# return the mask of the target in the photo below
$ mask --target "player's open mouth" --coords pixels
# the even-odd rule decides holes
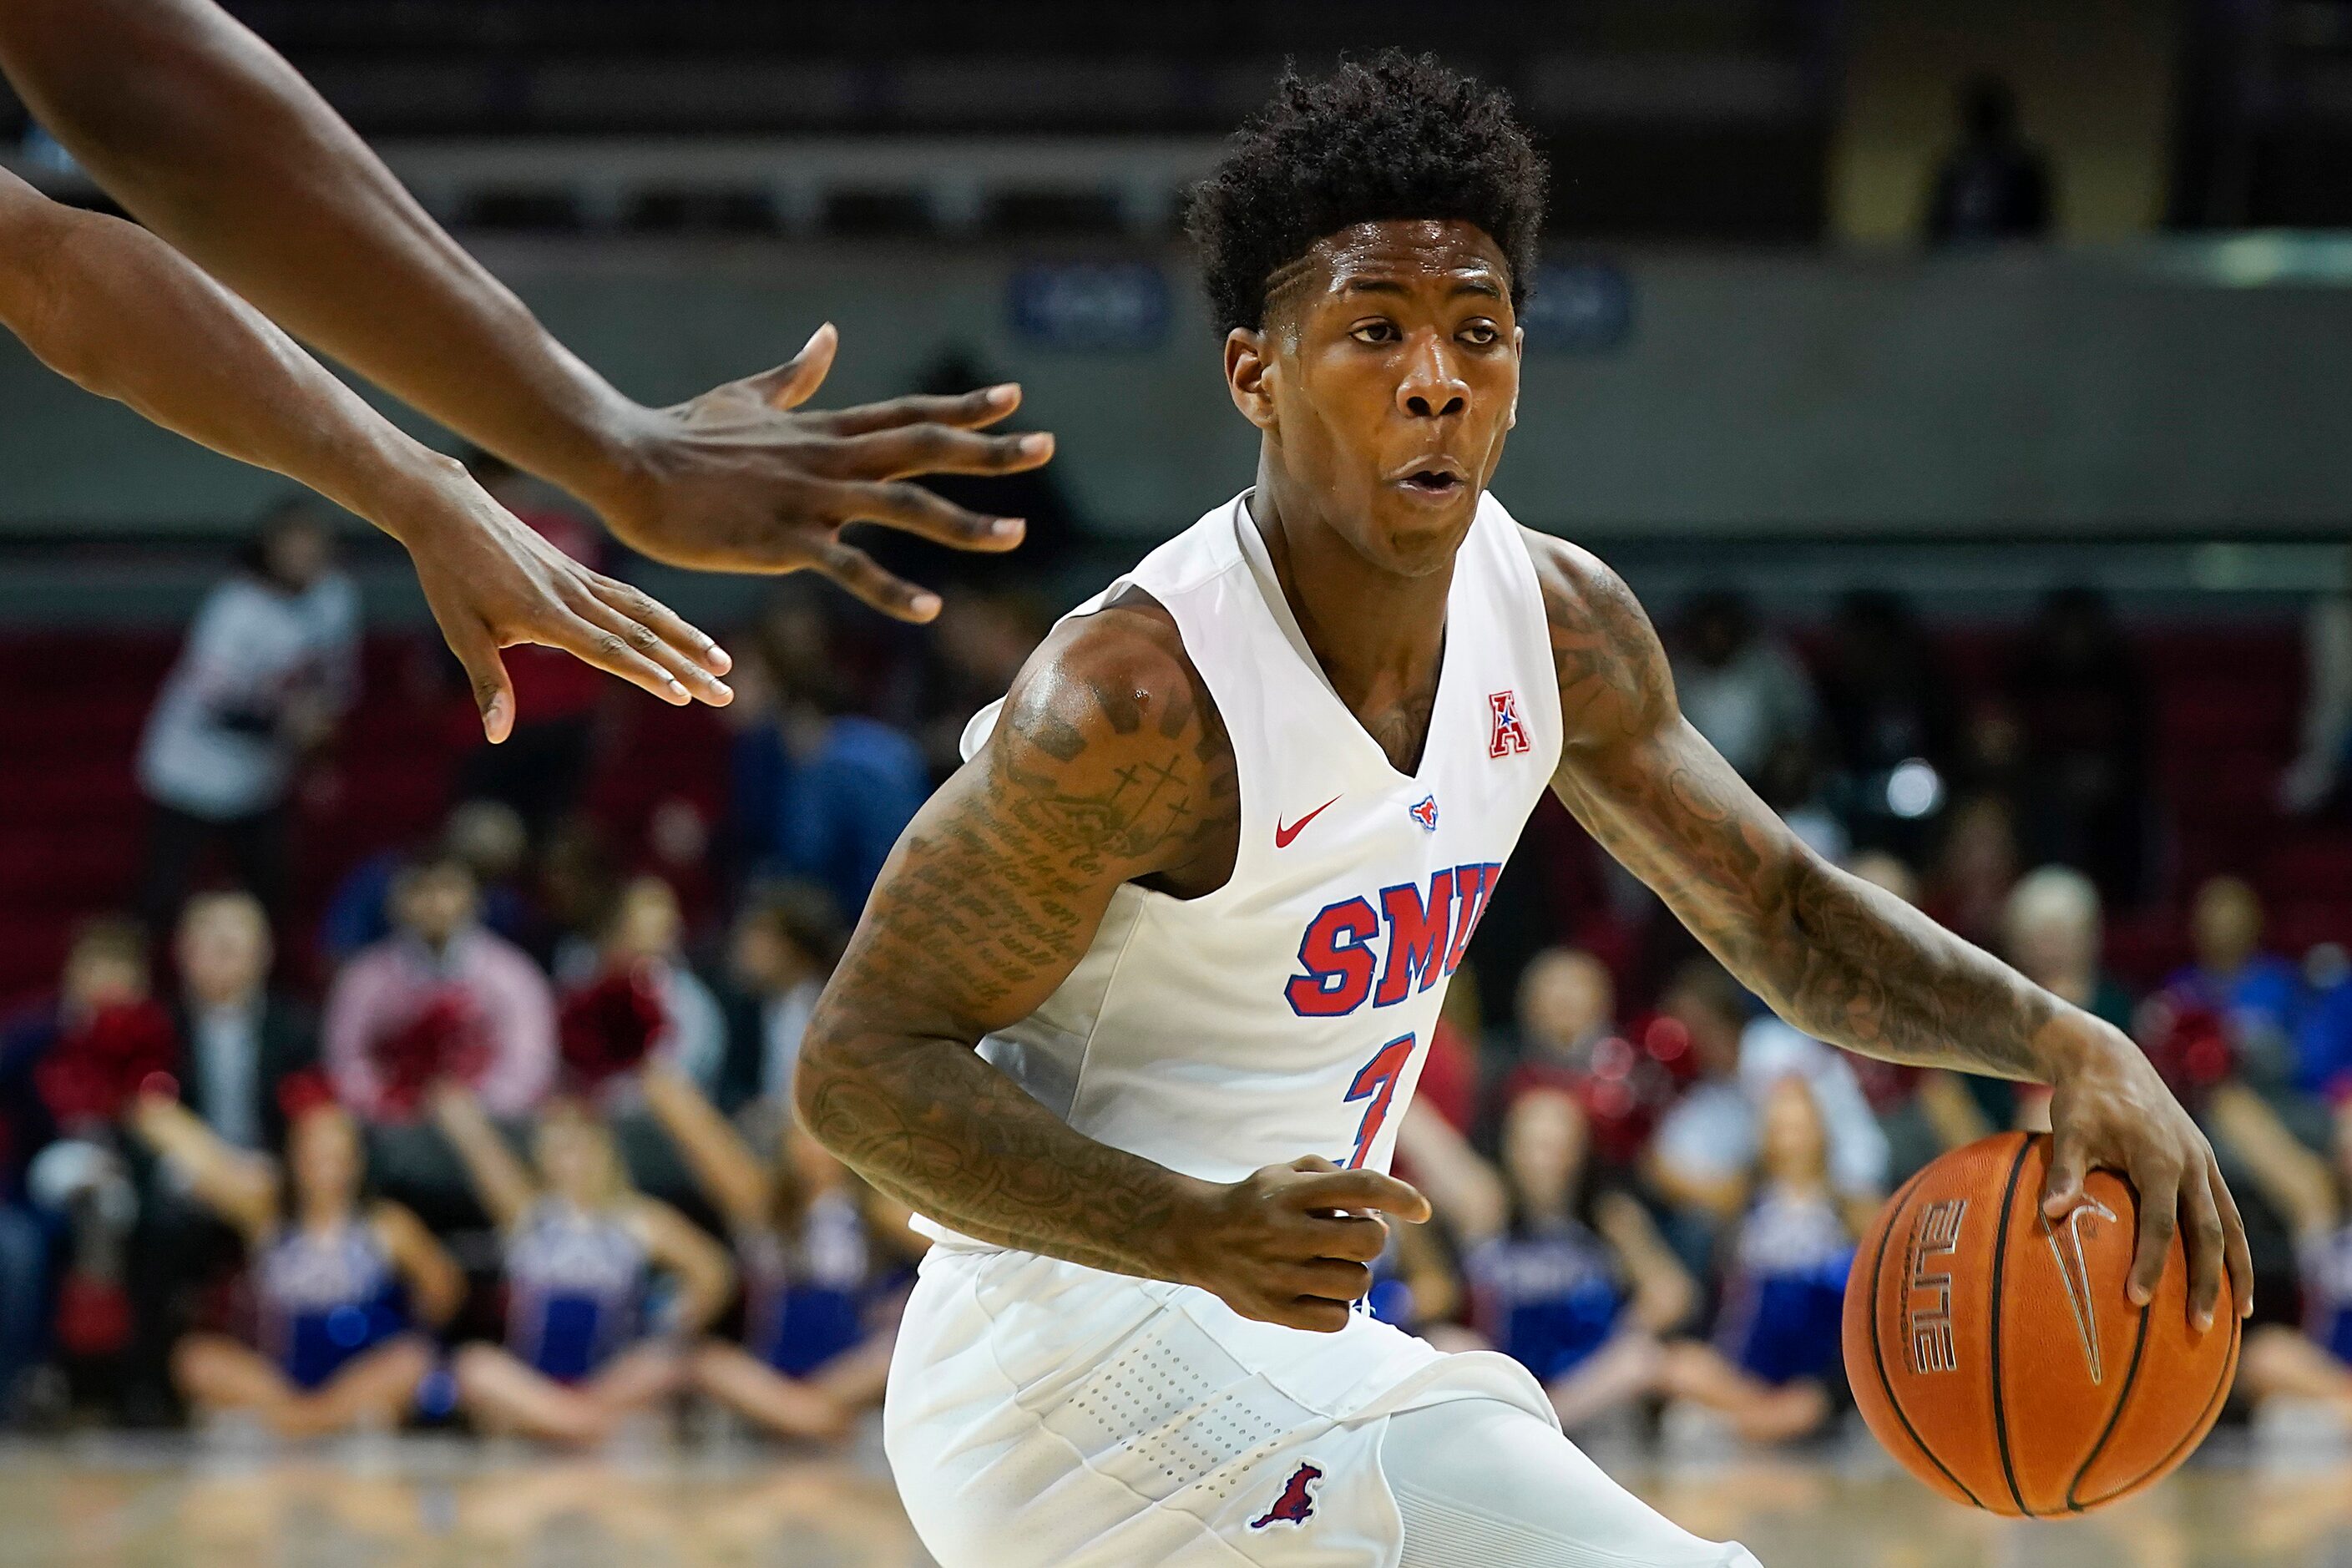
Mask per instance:
[[[1467,489],[1468,479],[1450,459],[1414,467],[1401,474],[1394,481],[1409,492],[1426,499],[1442,500],[1456,497]]]

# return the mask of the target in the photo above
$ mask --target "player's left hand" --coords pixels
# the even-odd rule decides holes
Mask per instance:
[[[517,718],[515,695],[498,650],[523,642],[558,647],[677,705],[697,699],[719,706],[733,695],[719,677],[732,663],[713,640],[647,595],[572,561],[501,507],[453,462],[425,487],[381,508],[375,518],[408,549],[431,611],[449,647],[466,669],[487,736],[493,743],[506,740]]]
[[[2042,1204],[2047,1217],[2061,1218],[2083,1202],[2084,1176],[2091,1166],[2111,1167],[2132,1182],[2138,1206],[2138,1237],[2127,1291],[2136,1306],[2152,1299],[2177,1230],[2183,1232],[2191,1317],[2201,1332],[2214,1319],[2225,1269],[2241,1316],[2252,1310],[2252,1269],[2242,1222],[2207,1139],[2140,1050],[2117,1030],[2101,1024],[2068,1040],[2052,1084],[2053,1156]]]
[[[827,322],[792,361],[665,409],[637,409],[622,438],[625,470],[606,495],[589,495],[615,537],[652,559],[695,569],[759,573],[814,569],[887,615],[926,622],[940,610],[938,595],[895,576],[840,536],[844,525],[861,521],[896,527],[960,549],[1003,552],[1019,544],[1023,520],[981,516],[905,479],[921,473],[1003,475],[1038,468],[1053,456],[1052,436],[981,434],[1019,406],[1020,388],[1007,384],[957,396],[908,396],[835,412],[793,412],[819,388],[835,355],[838,335]]]

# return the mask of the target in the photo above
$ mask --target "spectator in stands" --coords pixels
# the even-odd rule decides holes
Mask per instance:
[[[529,1166],[516,1154],[472,1093],[445,1081],[432,1097],[436,1121],[458,1154],[502,1240],[508,1305],[505,1344],[467,1344],[453,1362],[461,1400],[479,1427],[585,1446],[611,1437],[630,1417],[652,1409],[678,1388],[687,1371],[675,1346],[702,1332],[727,1304],[735,1277],[724,1250],[675,1210],[630,1190],[611,1131],[578,1100],[558,1100],[537,1120]],[[656,1324],[645,1321],[649,1276],[667,1275],[674,1287]]]
[[[1987,1135],[2011,1119],[2015,1088],[2002,1080],[1849,1057],[1865,1098],[1877,1117],[1890,1146],[1889,1185],[1898,1184],[1937,1155]],[[1905,861],[1885,851],[1866,851],[1853,858],[1845,868],[1858,878],[1916,907],[1921,897],[1917,876]]]
[[[682,916],[674,890],[658,877],[633,879],[622,890],[598,951],[574,951],[559,956],[557,976],[564,984],[563,1016],[568,1019],[574,1009],[615,984],[644,984],[659,1009],[656,1057],[682,1071],[706,1093],[716,1091],[727,1052],[726,1024],[719,1004],[684,957]]]
[[[907,1228],[908,1211],[875,1193],[786,1118],[776,1122],[781,1152],[772,1165],[761,1160],[688,1076],[656,1065],[644,1075],[644,1096],[726,1225],[744,1276],[745,1301],[742,1342],[707,1342],[691,1355],[691,1382],[706,1395],[777,1436],[830,1437],[845,1436],[855,1415],[881,1402],[898,1311],[926,1240]]]
[[[2258,893],[2242,879],[2220,875],[2200,887],[2192,907],[2191,931],[2196,955],[2194,963],[2172,975],[2165,990],[2173,1005],[2205,1008],[2222,1020],[2234,1056],[2272,1069],[2271,1077],[2310,1077],[2311,1072],[2297,1073],[2294,1061],[2306,1002],[2301,975],[2286,959],[2262,950],[2263,910]]]
[[[1407,1114],[1399,1147],[1462,1250],[1462,1269],[1478,1342],[1514,1356],[1543,1384],[1563,1426],[1574,1431],[1651,1392],[1662,1365],[1659,1337],[1690,1315],[1696,1294],[1692,1279],[1621,1176],[1591,1169],[1590,1123],[1576,1077],[1548,1068],[1524,1080],[1504,1111],[1499,1174],[1441,1123]]]
[[[1847,1212],[1833,1186],[1829,1130],[1803,1078],[1790,1076],[1778,1079],[1765,1096],[1755,1196],[1738,1226],[1729,1278],[1711,1344],[1689,1341],[1668,1348],[1661,1367],[1661,1388],[1671,1396],[1719,1414],[1743,1439],[1759,1442],[1790,1441],[1819,1431],[1832,1412],[1829,1390],[1839,1373],[1843,1292],[1854,1249]]]
[[[2280,781],[2277,796],[2283,808],[2296,815],[2317,812],[2338,798],[2352,759],[2352,548],[2342,555],[2338,580],[2333,590],[2316,596],[2306,613],[2305,634],[2306,682],[2299,752]]]
[[[464,1277],[416,1215],[394,1204],[370,1200],[364,1191],[364,1154],[358,1129],[314,1079],[305,1094],[293,1093],[284,1165],[222,1138],[197,1115],[164,1093],[143,1092],[131,1113],[131,1125],[191,1194],[236,1230],[250,1260],[260,1327],[257,1348],[210,1331],[187,1334],[172,1350],[173,1374],[186,1400],[201,1411],[249,1411],[282,1436],[309,1436],[355,1427],[386,1429],[399,1425],[436,1363],[428,1333],[453,1315],[464,1297]]]
[[[2352,1094],[2352,973],[2336,979],[2310,1000],[2295,1041],[2295,1081],[2299,1089],[2339,1100]]]
[[[524,642],[499,652],[514,690],[516,721],[503,744],[478,744],[467,754],[459,767],[458,793],[462,798],[499,801],[517,811],[535,843],[576,804],[590,773],[594,717],[607,683],[601,671],[561,649]],[[543,485],[493,454],[478,449],[467,455],[467,466],[485,492],[563,554],[592,571],[604,570],[602,531],[566,507]]]
[[[1749,999],[1721,966],[1710,959],[1693,959],[1675,973],[1659,1001],[1662,1015],[1683,1027],[1698,1077],[1665,1115],[1644,1160],[1644,1174],[1660,1194],[1706,1231],[1736,1219],[1744,1198],[1747,1166],[1753,1152],[1752,1110],[1740,1082],[1740,1040],[1750,1016]]]
[[[298,764],[328,740],[356,694],[357,599],[352,582],[332,567],[330,534],[310,501],[296,500],[275,510],[240,558],[240,571],[206,597],[148,719],[138,753],[137,779],[152,807],[141,908],[152,931],[168,930],[211,842],[225,844],[239,881],[259,898],[274,920],[282,916],[288,889],[288,802]]]
[[[2235,1103],[2217,1102],[2217,1119],[2267,1201],[2288,1219],[2297,1244],[2305,1317],[2301,1330],[2268,1323],[2247,1331],[2240,1382],[2262,1403],[2312,1402],[2330,1406],[2344,1430],[2352,1431],[2352,1097],[2336,1101],[2331,1142],[2332,1159],[2324,1159],[2263,1111],[2260,1101],[2248,1095]]]
[[[189,902],[181,919],[174,947],[180,985],[172,1009],[182,1057],[176,1073],[190,1108],[214,1134],[234,1148],[260,1152],[282,1147],[286,1125],[278,1091],[289,1075],[312,1068],[318,1056],[317,1021],[307,1008],[268,984],[273,958],[270,932],[259,902],[247,893],[225,892],[200,895]]]
[[[452,809],[443,826],[439,841],[442,851],[465,862],[475,876],[483,924],[500,935],[520,942],[527,935],[530,910],[519,880],[530,845],[523,820],[514,808],[496,800],[466,800]],[[338,883],[320,922],[320,946],[337,963],[392,932],[391,895],[394,883],[408,857],[399,848],[386,848],[360,860]]]
[[[63,1245],[54,1321],[56,1345],[87,1387],[104,1387],[113,1394],[121,1414],[145,1425],[169,1413],[122,1384],[122,1354],[131,1347],[135,1320],[128,1274],[131,1235],[139,1216],[139,1192],[115,1131],[115,1120],[142,1077],[170,1068],[175,1053],[169,1016],[151,997],[146,936],[135,921],[100,916],[79,929],[67,957],[58,994],[18,1018],[0,1051],[0,1080],[10,1080],[18,1099],[11,1119],[23,1156],[25,1197]]]
[[[2019,852],[2011,812],[1999,795],[1979,795],[1958,803],[1943,822],[1940,847],[1922,907],[1939,923],[1965,938],[1990,949],[2000,946],[2001,920],[2019,871]]]
[[[293,1077],[314,1068],[318,1054],[317,1020],[305,1006],[268,985],[273,951],[268,926],[258,902],[247,893],[201,893],[186,904],[173,944],[180,984],[171,1007],[176,1052],[172,1075],[198,1124],[226,1147],[254,1155],[284,1148],[288,1122],[280,1092]],[[236,1255],[240,1239],[211,1204],[142,1160],[138,1225],[130,1243],[128,1274],[137,1326],[129,1375],[145,1397],[160,1397],[169,1383],[169,1357],[192,1318],[192,1298]]]
[[[464,863],[444,854],[417,863],[401,875],[393,891],[395,933],[361,952],[337,977],[328,997],[324,1053],[339,1098],[365,1121],[404,1121],[422,1110],[426,1089],[436,1079],[449,1078],[476,1091],[497,1115],[519,1115],[536,1106],[551,1083],[556,1059],[554,1000],[545,977],[527,955],[478,923],[474,878]]]
[[[735,994],[730,1005],[730,1055],[719,1103],[730,1109],[754,1100],[780,1108],[789,1106],[792,1078],[803,1037],[817,1000],[845,946],[847,933],[830,894],[813,883],[786,879],[764,886],[750,900],[737,921],[730,943],[729,967]]]
[[[2011,891],[2003,915],[2001,952],[2025,976],[2061,997],[2127,1033],[2133,1026],[2134,997],[2102,967],[2102,911],[2098,890],[2088,878],[2070,868],[2047,865],[2026,875]]]
[[[737,697],[725,712],[737,730],[732,759],[734,814],[740,866],[747,875],[806,877],[824,885],[845,912],[861,910],[886,856],[929,792],[929,779],[919,747],[904,733],[854,710],[834,656],[831,615],[817,591],[787,582],[772,595],[755,654],[737,672]]]
[[[1928,201],[1926,226],[1928,242],[1939,246],[2044,237],[2053,225],[2051,180],[2046,155],[2021,137],[2015,95],[2006,81],[1990,75],[1974,78],[1962,89],[1958,102],[1961,139],[1940,165]]]
[[[1747,601],[1732,592],[1712,592],[1697,596],[1684,613],[1673,646],[1672,670],[1683,713],[1745,779],[1755,780],[1779,747],[1791,741],[1809,740],[1816,721],[1816,701],[1807,675],[1785,647],[1761,631]]]
[[[1901,597],[1887,592],[1864,591],[1846,595],[1832,621],[1829,652],[1820,676],[1820,690],[1835,766],[1843,774],[1848,822],[1864,845],[1895,848],[1916,856],[1925,847],[1916,835],[1926,815],[1889,800],[1895,770],[1907,763],[1926,763],[1941,781],[1953,779],[1959,755],[1960,708],[1938,650]]]
[[[2020,721],[2023,749],[2021,837],[2035,862],[2072,865],[2090,875],[2111,907],[2135,905],[2144,894],[2149,819],[2149,748],[2153,727],[2147,686],[2137,659],[2105,596],[2091,588],[2072,588],[2048,596],[2009,671],[2007,701]]]
[[[1595,1082],[1584,1108],[1593,1122],[1592,1138],[1603,1160],[1626,1163],[1635,1159],[1675,1089],[1671,1073],[1647,1050],[1632,1043],[1615,1020],[1615,986],[1609,970],[1597,957],[1580,950],[1557,947],[1540,951],[1523,972],[1517,992],[1517,1027],[1505,1049],[1495,1053],[1489,1069],[1511,1071],[1514,1084],[1524,1072],[1566,1072]]]
[[[1885,1193],[1890,1153],[1887,1141],[1844,1054],[1800,1032],[1773,1016],[1752,1016],[1746,994],[1712,961],[1697,960],[1679,973],[1662,1005],[1688,1032],[1703,1077],[1666,1114],[1651,1150],[1650,1174],[1665,1196],[1722,1225],[1744,1213],[1755,1164],[1763,1151],[1765,1112],[1776,1086],[1788,1077],[1802,1080],[1813,1096],[1813,1113],[1824,1125],[1831,1190],[1861,1219]]]

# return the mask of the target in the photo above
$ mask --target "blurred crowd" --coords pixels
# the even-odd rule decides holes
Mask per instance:
[[[888,848],[955,754],[963,719],[1004,689],[1049,618],[1015,576],[966,583],[924,637],[868,637],[824,593],[788,581],[740,637],[720,822],[653,820],[640,851],[614,844],[588,810],[607,688],[558,655],[510,649],[524,721],[509,743],[463,759],[439,832],[343,866],[320,908],[293,909],[290,793],[358,699],[355,598],[314,521],[286,511],[203,608],[157,700],[137,766],[152,813],[142,883],[78,933],[54,988],[0,1022],[0,1422],[245,1425],[291,1436],[429,1422],[586,1445],[685,1415],[815,1444],[840,1439],[879,1400],[895,1317],[925,1246],[903,1207],[867,1188],[793,1125],[785,1105],[802,1029]],[[1433,1198],[1434,1223],[1397,1229],[1370,1305],[1442,1345],[1497,1347],[1534,1371],[1571,1430],[1680,1428],[1800,1442],[1837,1425],[1841,1298],[1854,1244],[1888,1193],[1936,1154],[2001,1128],[2046,1126],[2046,1094],[2031,1087],[1856,1059],[1775,1019],[1549,806],[1474,944],[1400,1137],[1399,1170]],[[2005,651],[1994,699],[1958,690],[1934,641],[1896,597],[1857,594],[1801,647],[1774,635],[1737,595],[1698,595],[1665,626],[1685,711],[1812,847],[2131,1035],[2208,1127],[2250,1223],[2264,1324],[2248,1343],[2245,1388],[2352,1412],[2352,981],[2340,951],[2271,952],[2256,889],[2221,876],[2193,891],[2190,963],[2135,989],[2104,963],[2103,921],[2156,891],[2147,681],[2108,605],[2083,591],[2054,594]],[[2294,800],[2324,809],[2350,725],[2315,714]],[[502,496],[565,549],[593,556],[594,536],[519,489]]]

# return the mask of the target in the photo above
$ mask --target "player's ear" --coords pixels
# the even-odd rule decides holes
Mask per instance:
[[[1514,346],[1514,357],[1522,361],[1524,357],[1524,327],[1516,325],[1513,330]],[[1515,384],[1512,399],[1507,416],[1506,430],[1515,429],[1517,421],[1517,392]]]
[[[1272,379],[1275,370],[1268,337],[1264,331],[1237,327],[1230,331],[1224,344],[1224,366],[1230,395],[1235,405],[1249,421],[1262,429],[1271,429],[1275,423]]]

